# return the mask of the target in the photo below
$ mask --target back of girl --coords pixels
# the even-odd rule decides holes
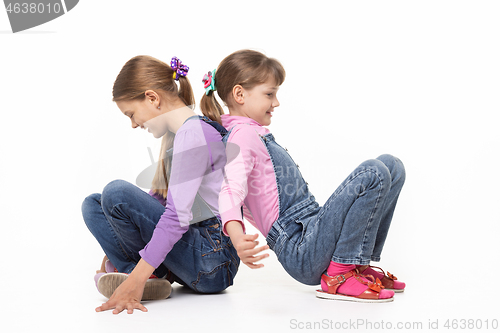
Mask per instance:
[[[101,311],[114,308],[114,314],[126,309],[131,313],[135,309],[146,311],[140,300],[166,299],[171,291],[170,283],[177,282],[199,293],[213,293],[222,291],[231,285],[240,263],[229,238],[222,234],[218,202],[226,156],[222,136],[227,131],[220,125],[220,114],[207,113],[205,117],[198,116],[193,112],[194,98],[191,86],[186,76],[189,68],[174,56],[170,65],[149,56],[139,56],[131,59],[125,64],[117,77],[113,87],[113,99],[122,113],[130,118],[132,127],[146,129],[156,138],[163,138],[158,166],[149,194],[134,185],[122,180],[115,180],[108,184],[101,193],[94,193],[85,199],[82,206],[83,219],[106,255],[95,279],[98,290],[110,299],[95,311]]]
[[[214,96],[214,90],[228,107],[230,115],[221,115],[222,124],[228,129],[227,141],[239,146],[238,156],[226,164],[224,181],[219,199],[219,206],[225,234],[229,235],[242,262],[251,268],[259,268],[264,266],[257,262],[268,256],[261,251],[270,248],[275,252],[279,261],[288,273],[299,282],[309,285],[322,285],[315,295],[320,298],[361,302],[392,302],[394,293],[404,291],[405,284],[397,280],[395,276],[369,264],[373,261],[379,261],[399,194],[405,181],[405,170],[400,160],[390,155],[384,155],[363,162],[352,172],[322,206],[316,202],[293,159],[277,142],[266,126],[271,124],[272,115],[278,105],[277,92],[285,77],[285,70],[278,61],[253,50],[240,50],[226,57],[214,72],[213,83],[202,100],[201,109],[214,111],[220,108]],[[255,241],[258,235],[246,235],[243,217],[254,226],[265,236],[268,245],[259,247]]]

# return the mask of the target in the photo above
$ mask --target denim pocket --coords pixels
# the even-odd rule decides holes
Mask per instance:
[[[305,227],[302,220],[300,219],[294,219],[294,228],[293,233],[289,234],[287,229],[287,233],[289,236],[290,241],[299,246],[301,245],[304,238],[305,232]]]
[[[229,266],[232,262],[227,261],[217,266],[210,271],[200,271],[198,274],[198,279],[191,284],[193,290],[202,293],[215,293],[220,292],[224,290],[228,287],[233,284],[233,276],[230,272]]]
[[[213,222],[213,224],[207,225],[201,228],[200,233],[204,236],[204,240],[202,248],[202,256],[203,256],[222,250],[221,241],[221,235],[222,231],[221,231],[219,222]]]
[[[230,238],[224,235],[222,235],[222,244],[227,257],[231,259],[231,262],[234,267],[231,269],[234,269],[234,273],[233,276],[235,275],[238,269],[240,263],[240,259],[238,255],[237,254],[237,250],[236,250],[231,242]]]
[[[316,209],[311,209],[302,214],[298,217],[294,218],[294,220],[297,230],[295,231],[296,235],[295,235],[293,240],[296,245],[300,248],[304,244],[306,239],[312,231],[308,231],[310,222],[314,219]]]

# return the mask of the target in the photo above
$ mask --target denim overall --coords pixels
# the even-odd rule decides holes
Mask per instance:
[[[82,212],[86,224],[103,249],[109,259],[119,272],[130,273],[141,258],[139,253],[150,240],[157,223],[165,210],[164,206],[154,198],[136,186],[122,180],[116,180],[109,183],[103,190],[102,194],[96,193],[92,194],[85,199],[82,205]],[[222,233],[222,224],[219,216],[214,215],[202,199],[197,206],[192,209],[194,218],[200,214],[205,215],[206,219],[200,222],[190,225],[189,229],[175,245],[166,257],[163,263],[155,270],[154,274],[159,277],[168,276],[170,281],[175,281],[201,293],[210,293],[219,292],[231,285],[239,267],[239,259],[230,239]],[[200,117],[224,135],[226,131],[221,125],[204,117]]]
[[[299,282],[309,285],[316,285],[320,283],[321,274],[325,271],[331,261],[339,263],[364,265],[369,264],[371,260],[378,261],[388,232],[397,200],[405,179],[405,170],[400,160],[390,155],[385,155],[364,162],[351,173],[330,197],[321,208],[315,200],[295,163],[286,150],[276,143],[273,135],[270,133],[260,137],[266,147],[274,167],[279,198],[279,216],[272,226],[266,238],[268,244],[286,271]]]

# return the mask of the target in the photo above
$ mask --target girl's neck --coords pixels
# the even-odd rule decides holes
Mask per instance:
[[[231,116],[237,116],[249,118],[251,118],[246,115],[246,114],[242,112],[237,109],[233,108],[228,108],[229,114]]]
[[[182,103],[182,105],[177,105],[177,109],[176,106],[172,106],[166,109],[162,116],[165,121],[166,121],[168,129],[171,133],[176,133],[178,130],[184,123],[187,119],[191,117],[196,115],[193,110]]]

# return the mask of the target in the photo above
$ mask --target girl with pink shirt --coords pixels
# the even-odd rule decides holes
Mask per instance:
[[[219,199],[219,206],[224,233],[230,237],[242,262],[251,268],[264,267],[257,262],[269,255],[260,253],[269,248],[275,252],[280,263],[293,278],[307,285],[322,284],[316,295],[321,298],[362,302],[388,302],[393,300],[394,292],[404,291],[405,284],[397,280],[395,276],[377,267],[370,266],[370,261],[379,261],[399,195],[405,180],[405,170],[401,161],[390,155],[383,155],[363,162],[352,172],[322,206],[316,202],[298,168],[286,150],[277,144],[274,137],[265,126],[270,125],[273,111],[278,105],[277,92],[285,77],[285,70],[278,61],[253,50],[240,50],[226,57],[214,71],[204,77],[206,94],[202,98],[201,107],[204,112],[222,113],[214,94],[215,90],[228,107],[230,115],[221,115],[222,124],[229,131],[224,140],[233,144],[227,146],[228,162],[225,167],[225,175]],[[268,245],[257,247],[256,235],[246,235],[243,217],[265,235]]]

